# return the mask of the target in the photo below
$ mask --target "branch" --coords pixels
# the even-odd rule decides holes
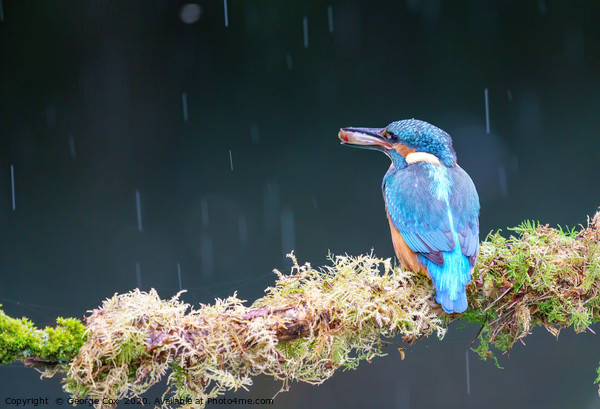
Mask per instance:
[[[483,359],[493,356],[490,345],[505,353],[536,326],[542,325],[555,336],[568,325],[580,334],[600,320],[600,212],[580,231],[556,229],[527,222],[512,230],[517,235],[507,239],[492,233],[482,244],[472,283],[466,288],[470,308],[463,314],[446,315],[433,298],[431,282],[427,277],[392,266],[391,262],[368,255],[356,257],[342,256],[330,257],[331,265],[315,271],[309,264],[299,265],[292,254],[294,265],[290,275],[279,273],[275,285],[266,290],[267,295],[248,306],[235,296],[193,309],[178,299],[179,294],[168,300],[161,300],[154,289],[147,293],[137,290],[108,299],[85,319],[85,324],[73,319],[58,319],[58,327],[38,330],[26,319],[17,320],[0,313],[0,364],[22,359],[25,365],[44,367],[43,377],[64,373],[64,389],[75,398],[99,399],[98,408],[104,401],[140,395],[170,372],[164,404],[187,402],[199,406],[230,389],[246,388],[252,384],[252,377],[263,373],[283,381],[282,390],[288,390],[290,380],[321,384],[340,368],[356,368],[360,361],[382,356],[382,339],[401,335],[404,342],[410,344],[432,334],[443,337],[450,322],[461,319],[480,324],[478,352]]]

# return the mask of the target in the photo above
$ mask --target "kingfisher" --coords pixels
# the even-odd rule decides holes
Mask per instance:
[[[433,281],[436,302],[440,304],[446,313],[462,313],[468,308],[465,286],[470,282],[477,257],[479,245],[479,198],[474,184],[469,176],[458,164],[450,135],[441,129],[427,122],[415,119],[395,121],[383,128],[366,128],[350,127],[340,129],[338,136],[342,143],[356,147],[383,151],[391,160],[391,165],[383,178],[382,189],[395,255],[405,268],[428,275]]]

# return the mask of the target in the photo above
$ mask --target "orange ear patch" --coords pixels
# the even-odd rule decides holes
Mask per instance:
[[[416,152],[416,150],[417,149],[413,148],[414,149],[408,148],[408,146],[404,144],[396,144],[392,147],[394,147],[394,149],[404,157],[405,157],[411,153]]]

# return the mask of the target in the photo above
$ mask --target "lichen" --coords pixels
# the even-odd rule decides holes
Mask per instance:
[[[248,307],[235,296],[193,309],[175,296],[170,300],[161,300],[154,289],[147,293],[137,290],[109,298],[87,318],[87,340],[71,364],[65,379],[65,390],[75,398],[89,397],[113,401],[120,398],[140,395],[170,371],[168,378],[169,389],[164,398],[190,398],[195,402],[205,402],[229,390],[250,387],[254,376],[264,374],[283,381],[282,390],[288,389],[290,380],[318,384],[332,376],[338,368],[355,369],[361,361],[383,356],[381,336],[393,337],[400,332],[409,342],[434,333],[441,338],[446,331],[431,295],[431,284],[425,277],[391,267],[391,261],[376,258],[371,255],[356,257],[331,257],[332,265],[321,270],[312,269],[309,264],[299,265],[292,254],[294,264],[292,274],[286,276],[276,271],[278,278],[274,286],[267,289],[267,295]]]
[[[64,389],[75,398],[90,398],[112,403],[121,398],[139,396],[166,376],[168,387],[163,399],[193,399],[187,407],[202,407],[207,401],[227,391],[251,387],[254,376],[267,375],[282,381],[282,390],[287,390],[293,381],[321,384],[339,369],[355,369],[362,362],[384,355],[382,347],[386,339],[401,335],[404,342],[411,343],[433,334],[443,339],[448,323],[459,320],[480,324],[479,343],[474,349],[483,359],[494,358],[493,348],[508,354],[518,340],[522,340],[537,326],[543,326],[556,337],[563,328],[570,326],[577,332],[591,330],[590,325],[600,322],[600,212],[580,231],[544,226],[534,222],[523,222],[507,239],[498,232],[492,234],[482,243],[472,282],[466,287],[470,307],[462,314],[447,315],[434,300],[431,281],[423,275],[405,270],[371,254],[356,257],[330,256],[330,266],[314,269],[308,263],[300,265],[292,253],[292,273],[285,275],[277,271],[277,280],[264,296],[249,306],[235,294],[211,305],[190,306],[179,300],[179,293],[169,300],[162,300],[155,291],[143,292],[136,290],[107,299],[85,319],[85,325],[78,320],[58,318],[58,326],[37,330],[28,319],[13,319],[0,312],[0,365],[21,358],[26,364],[50,366],[42,375],[64,374]],[[600,383],[600,368],[595,383]]]

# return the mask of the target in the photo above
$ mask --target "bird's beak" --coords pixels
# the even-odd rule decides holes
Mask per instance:
[[[342,144],[346,144],[360,148],[374,149],[387,151],[393,148],[387,139],[382,135],[386,128],[358,128],[351,127],[340,129],[338,136]]]

